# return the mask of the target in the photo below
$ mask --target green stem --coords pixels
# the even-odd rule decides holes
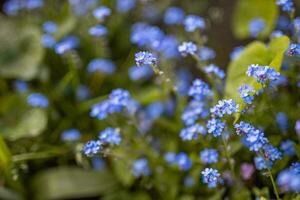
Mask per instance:
[[[226,142],[224,137],[222,135],[222,141],[225,148],[225,153],[224,151],[225,155],[225,156],[227,160],[227,161],[229,164],[230,169],[234,179],[235,179],[235,175],[234,166],[232,162],[231,163],[231,158],[229,153],[228,150],[228,143]]]
[[[50,151],[38,152],[26,153],[12,156],[12,161],[15,163],[25,161],[38,159],[42,159],[54,157],[64,154],[66,152],[59,151],[55,151],[54,150]]]
[[[272,174],[270,169],[269,168],[268,166],[268,171],[272,184],[274,192],[276,196],[276,199],[279,200],[280,200],[280,199],[276,185]]]

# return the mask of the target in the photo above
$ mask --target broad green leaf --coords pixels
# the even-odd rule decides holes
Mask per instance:
[[[133,182],[134,180],[134,176],[132,175],[130,166],[122,159],[114,159],[113,162],[113,167],[114,173],[117,177],[117,178],[122,184],[126,186],[130,186]]]
[[[285,35],[281,37],[273,38],[270,42],[268,46],[261,42],[254,41],[248,45],[237,59],[232,61],[229,65],[227,73],[227,77],[225,93],[226,98],[231,98],[235,100],[240,106],[240,110],[244,109],[245,105],[242,100],[239,96],[238,89],[241,85],[246,84],[254,87],[255,91],[262,89],[262,84],[257,83],[255,79],[246,75],[246,72],[249,65],[254,64],[264,65],[268,65],[274,68],[275,70],[280,72],[280,69],[285,52],[289,45],[289,39]],[[235,121],[239,119],[240,115],[241,114],[237,114]]]
[[[34,137],[42,133],[46,127],[47,125],[47,114],[45,110],[37,108],[33,108],[25,112],[22,116],[17,122],[16,120],[16,124],[13,124],[8,127],[4,127],[3,133],[4,137],[10,140],[14,140],[26,137]]]
[[[31,184],[31,188],[33,192],[34,199],[38,199],[45,200],[49,199],[53,200],[58,199],[75,199],[93,197],[106,193],[116,189],[118,185],[113,176],[107,171],[90,171],[84,170],[80,168],[74,167],[59,167],[43,171],[37,174],[33,179]]]
[[[0,23],[1,27],[6,27],[0,29],[0,76],[7,78],[17,78],[24,79],[28,80],[34,78],[38,71],[40,62],[43,56],[43,48],[40,41],[41,35],[40,31],[36,27],[31,25],[23,26],[11,20],[0,18]]]
[[[278,9],[276,5],[275,0],[238,0],[235,8],[233,22],[233,31],[236,37],[242,39],[249,37],[249,24],[252,20],[256,18],[260,18],[264,20],[265,22],[265,28],[261,34],[258,36],[264,38],[268,36],[269,36],[275,25],[278,15]]]
[[[2,136],[0,134],[0,169],[1,169],[0,171],[5,172],[3,173],[8,174],[11,166],[11,161],[12,159],[11,154]]]

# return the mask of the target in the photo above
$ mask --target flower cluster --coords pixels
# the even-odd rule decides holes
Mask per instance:
[[[246,73],[248,76],[256,78],[258,83],[264,84],[269,80],[275,80],[279,78],[280,73],[276,71],[274,70],[276,69],[271,68],[268,66],[260,66],[256,64],[253,64],[249,66],[248,69]]]
[[[209,188],[214,188],[218,185],[216,184],[221,181],[220,178],[220,172],[219,174],[218,170],[211,168],[206,168],[201,172],[202,175],[202,179],[203,183],[207,184]]]
[[[226,99],[222,100],[219,100],[217,105],[210,109],[211,114],[214,116],[219,117],[223,117],[225,114],[230,115],[231,115],[238,112],[239,110],[239,106],[234,100],[230,99],[226,100]]]

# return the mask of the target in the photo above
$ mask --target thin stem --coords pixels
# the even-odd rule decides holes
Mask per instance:
[[[29,160],[42,159],[54,157],[58,156],[63,154],[65,152],[59,151],[55,151],[54,150],[50,151],[38,152],[26,153],[12,156],[12,161],[16,163],[16,162],[20,162]]]
[[[225,148],[225,153],[224,151],[225,155],[225,156],[227,160],[227,161],[229,164],[230,169],[232,174],[235,180],[235,175],[234,166],[232,162],[231,163],[231,158],[229,153],[228,150],[228,144],[225,140],[224,136],[222,136],[222,141]]]
[[[280,200],[280,199],[276,185],[272,174],[270,169],[269,168],[268,166],[268,171],[272,184],[274,192],[276,196],[276,199],[279,200]]]

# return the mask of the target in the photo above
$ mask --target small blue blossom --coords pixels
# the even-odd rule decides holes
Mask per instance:
[[[188,127],[181,130],[180,135],[180,136],[183,141],[190,140],[188,141],[193,140],[194,140],[198,139],[199,134],[203,134],[202,135],[206,134],[206,131],[204,127],[199,124],[195,124],[193,125]]]
[[[121,140],[120,134],[120,130],[115,128],[107,127],[109,128],[107,128],[99,133],[99,138],[100,142],[110,144],[116,145],[120,144]]]
[[[300,174],[300,163],[299,162],[295,162],[294,164],[293,162],[290,168],[298,174]]]
[[[197,49],[196,43],[195,45],[193,42],[183,42],[182,44],[178,46],[178,50],[181,54],[184,58],[185,57],[190,54],[190,55],[194,55],[196,53]]]
[[[72,7],[73,12],[77,15],[79,16],[83,16],[87,14],[87,12],[91,10],[93,8],[97,6],[98,1],[96,0],[69,0],[69,2]]]
[[[111,103],[117,105],[126,106],[127,104],[130,99],[130,95],[128,91],[123,89],[114,89],[109,95],[109,99]]]
[[[230,58],[231,60],[235,60],[239,57],[242,52],[243,52],[244,48],[243,46],[238,46],[237,48],[236,46],[230,54]]]
[[[39,107],[44,108],[48,107],[49,104],[48,99],[46,96],[40,93],[33,93],[27,97],[27,103],[32,106],[35,107]]]
[[[100,171],[104,169],[105,167],[105,162],[101,157],[95,156],[97,157],[93,157],[92,160],[92,166],[94,170]]]
[[[295,130],[298,136],[300,136],[300,119],[298,119],[295,124]]]
[[[207,132],[213,134],[214,137],[216,137],[220,136],[223,131],[225,127],[225,123],[220,120],[220,119],[213,118],[209,120],[208,119],[207,126]]]
[[[142,159],[135,160],[132,167],[132,172],[135,177],[145,176],[149,176],[150,174],[150,170],[148,164],[148,160],[144,158],[140,158]]]
[[[296,152],[294,146],[294,142],[291,140],[284,140],[286,141],[282,141],[280,147],[280,148],[286,156],[287,155],[291,156],[295,155]]]
[[[278,174],[277,179],[276,181],[281,190],[281,191],[288,192],[300,192],[300,174],[296,173],[294,170],[290,169],[285,169]]]
[[[45,33],[52,34],[56,32],[57,30],[57,24],[55,22],[51,21],[47,21],[43,23],[43,30]]]
[[[111,10],[107,7],[106,6],[102,6],[98,8],[93,11],[93,15],[97,20],[102,21],[111,14]]]
[[[22,1],[18,0],[9,0],[4,3],[3,8],[4,12],[8,15],[13,15],[11,16],[17,15],[19,11],[24,10],[31,10],[39,8],[43,6],[44,5],[43,0],[26,0]]]
[[[210,111],[213,116],[222,117],[226,114],[229,115],[234,114],[232,113],[237,113],[239,110],[239,106],[236,102],[231,99],[225,100],[227,99],[222,99],[224,100],[219,100],[217,105],[210,109]]]
[[[157,63],[157,59],[153,54],[149,52],[142,51],[135,54],[135,59],[137,66],[150,65],[156,65]]]
[[[261,170],[270,168],[272,166],[272,162],[267,160],[260,156],[256,156],[254,159],[254,164],[255,162],[256,169]]]
[[[61,135],[61,140],[64,141],[75,141],[79,140],[81,135],[79,130],[77,129],[70,129],[63,131]]]
[[[300,33],[300,17],[296,17],[293,22],[293,25],[296,32]]]
[[[208,164],[217,163],[218,161],[219,154],[218,153],[215,149],[204,149],[204,150],[200,152],[200,155],[201,161],[205,163],[206,164]]]
[[[187,187],[192,187],[195,183],[195,181],[193,177],[192,176],[188,176],[184,178],[184,186]]]
[[[107,28],[105,26],[101,25],[97,25],[92,27],[89,29],[89,34],[96,37],[101,37],[107,34]]]
[[[276,30],[271,33],[271,38],[277,38],[282,36],[285,34],[283,32],[279,30]]]
[[[255,129],[250,123],[246,123],[242,121],[238,124],[235,124],[234,126],[236,130],[236,133],[239,135],[243,134],[243,135],[247,134],[251,131]]]
[[[158,118],[163,114],[164,110],[164,104],[162,103],[163,102],[158,101],[154,102],[147,106],[145,110],[146,112],[146,116],[147,114],[148,119],[153,120],[154,120]]]
[[[99,153],[100,153],[101,149],[102,149],[101,142],[98,140],[90,140],[92,141],[88,141],[84,146],[84,147],[83,151],[86,156],[91,157]]]
[[[188,90],[193,77],[192,76],[191,72],[187,69],[185,68],[181,68],[176,71],[176,76],[177,80],[176,85],[178,93],[182,96],[186,96],[188,94]]]
[[[283,11],[291,12],[293,9],[293,0],[277,0],[276,3],[277,5],[281,7]]]
[[[87,71],[90,73],[96,72],[100,72],[106,74],[113,74],[115,72],[116,68],[115,64],[110,60],[106,59],[95,59],[91,60],[87,67]]]
[[[166,11],[164,15],[164,23],[168,25],[178,25],[182,23],[184,19],[185,15],[184,11],[180,8],[176,7],[169,7]]]
[[[153,73],[153,71],[150,66],[146,65],[144,66],[133,66],[128,69],[128,73],[131,80],[135,81],[142,80],[147,80],[152,77]]]
[[[212,95],[212,92],[208,84],[199,79],[195,79],[192,84],[192,85],[189,90],[188,95],[196,100],[201,101],[206,97],[208,97]]]
[[[176,162],[180,169],[184,170],[185,171],[189,170],[192,166],[192,162],[186,153],[182,152],[176,155]]]
[[[201,61],[206,61],[214,59],[216,57],[216,53],[213,49],[208,47],[202,46],[203,47],[199,47],[198,54],[199,57]]]
[[[239,86],[239,91],[238,89],[241,98],[243,99],[244,103],[251,104],[252,104],[252,102],[254,99],[253,93],[255,93],[255,91],[253,87],[254,86],[249,86],[246,84],[242,85],[240,88]]]
[[[176,37],[167,35],[161,40],[157,48],[156,49],[157,51],[162,53],[164,57],[169,58],[176,58],[179,54],[178,48],[178,43]]]
[[[285,113],[284,112],[281,112],[277,113],[276,117],[276,121],[281,131],[285,132],[286,130],[287,132],[288,126],[288,119]]]
[[[251,36],[253,37],[257,37],[260,33],[264,31],[265,27],[265,25],[266,25],[264,20],[260,18],[256,18],[256,19],[251,20],[249,24],[249,31]]]
[[[29,88],[28,83],[22,80],[16,80],[14,83],[14,87],[17,92],[22,93],[26,93],[24,92],[28,91]]]
[[[294,43],[290,44],[290,45],[287,51],[287,55],[290,56],[296,56],[300,57],[300,45],[295,43]]]
[[[137,23],[132,26],[132,30],[130,39],[132,43],[137,45],[140,47],[148,47],[154,49],[155,49],[160,46],[161,41],[165,38],[165,36],[163,32],[159,27],[155,26],[151,26],[145,23]]]
[[[193,32],[198,29],[201,30],[203,30],[206,26],[204,19],[201,17],[193,15],[188,15],[184,20],[184,26],[186,31],[189,32]]]
[[[90,92],[89,88],[85,85],[79,85],[76,91],[76,99],[80,101],[85,100],[90,97]]]
[[[243,139],[244,145],[248,147],[250,151],[256,151],[256,152],[260,150],[264,145],[268,143],[268,139],[264,136],[264,134],[261,130],[257,129],[251,129],[246,135]]]
[[[169,164],[175,164],[176,162],[176,154],[172,152],[168,152],[164,154],[164,160]]]
[[[204,72],[207,74],[211,75],[215,75],[217,77],[221,79],[224,79],[225,77],[225,72],[222,70],[217,66],[213,64],[211,64],[209,65],[204,68]]]
[[[68,36],[63,39],[63,40],[56,44],[54,48],[55,48],[55,52],[58,54],[63,54],[73,49],[78,47],[79,43],[79,41],[80,41],[78,37],[74,36]]]
[[[121,13],[125,13],[131,10],[135,7],[136,3],[136,0],[117,0],[117,6],[116,4],[117,11]]]
[[[43,34],[41,38],[41,42],[43,46],[43,47],[48,48],[53,48],[55,46],[56,42],[55,38],[51,35],[49,34]]]
[[[275,80],[279,78],[280,74],[279,72],[275,71],[275,69],[271,68],[268,66],[261,66],[253,64],[249,66],[247,72],[245,73],[249,76],[251,76],[257,79],[257,82],[260,83],[265,84],[267,80]]]
[[[282,153],[276,148],[269,144],[270,145],[266,145],[262,148],[264,149],[264,154],[265,158],[272,161],[279,160],[282,158]]]
[[[216,187],[218,182],[220,179],[220,172],[219,174],[218,170],[211,168],[205,168],[201,173],[202,175],[202,179],[203,183],[208,184],[208,188],[214,188]]]
[[[191,101],[190,101],[186,108],[184,110],[181,116],[181,118],[185,125],[188,126],[192,125],[200,118],[205,119],[209,114],[208,109],[205,108],[205,104],[204,103],[200,101],[193,100]]]

